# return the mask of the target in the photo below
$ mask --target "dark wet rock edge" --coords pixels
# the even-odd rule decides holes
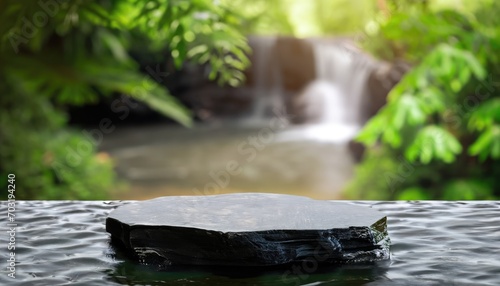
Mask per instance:
[[[136,225],[130,226],[112,218],[108,218],[106,222],[106,230],[111,233],[114,241],[118,241],[131,257],[144,264],[163,265],[220,265],[243,266],[267,266],[286,265],[304,261],[313,260],[319,264],[342,264],[361,263],[389,259],[389,248],[390,242],[387,231],[386,219],[385,217],[369,227],[356,227],[321,230],[278,230],[243,232],[223,232],[175,226],[152,226]]]

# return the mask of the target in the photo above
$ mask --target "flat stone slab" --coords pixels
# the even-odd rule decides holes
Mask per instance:
[[[389,240],[387,232],[385,215],[370,208],[340,202],[322,201],[298,196],[256,193],[241,193],[209,196],[182,196],[162,197],[121,206],[111,212],[106,221],[106,229],[111,235],[113,240],[123,246],[130,255],[147,264],[158,264],[258,266],[281,265],[304,261],[313,260],[317,263],[352,263],[389,259]]]

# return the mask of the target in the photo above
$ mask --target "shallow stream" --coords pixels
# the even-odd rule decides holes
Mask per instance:
[[[192,129],[165,125],[155,125],[140,127],[125,127],[105,136],[100,150],[109,154],[115,165],[120,178],[129,184],[129,190],[124,192],[115,192],[112,199],[139,200],[148,199],[168,195],[208,195],[239,192],[259,192],[293,194],[306,196],[318,199],[341,199],[341,192],[353,175],[353,158],[348,149],[346,143],[356,130],[343,126],[318,125],[310,126],[292,126],[281,129],[274,129],[266,125],[259,127],[241,127],[242,123],[232,126],[198,126]],[[231,173],[232,168],[237,171]]]

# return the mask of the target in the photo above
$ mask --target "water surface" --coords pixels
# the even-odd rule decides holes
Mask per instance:
[[[108,213],[117,206],[131,202],[105,202],[23,201],[18,203],[16,211],[18,227],[16,234],[16,279],[7,278],[6,261],[2,259],[3,266],[0,275],[0,285],[487,285],[496,286],[500,284],[500,202],[485,201],[471,202],[348,202],[372,207],[388,215],[389,234],[392,242],[390,262],[356,265],[315,269],[314,265],[294,265],[284,269],[246,269],[214,268],[210,269],[170,267],[156,267],[138,264],[129,259],[111,245],[109,234],[105,232],[104,224]],[[4,231],[0,238],[0,246],[7,252],[8,235]],[[0,216],[7,217],[7,204],[3,201],[0,206]]]

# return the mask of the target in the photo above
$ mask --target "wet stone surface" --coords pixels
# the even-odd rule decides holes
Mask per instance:
[[[389,242],[385,215],[371,208],[338,202],[314,200],[306,197],[272,194],[243,193],[211,196],[185,196],[165,197],[124,205],[111,212],[106,221],[106,230],[112,235],[113,241],[123,247],[128,254],[144,264],[163,265],[220,265],[243,266],[269,266],[284,265],[312,260],[322,264],[349,264],[389,259]]]

